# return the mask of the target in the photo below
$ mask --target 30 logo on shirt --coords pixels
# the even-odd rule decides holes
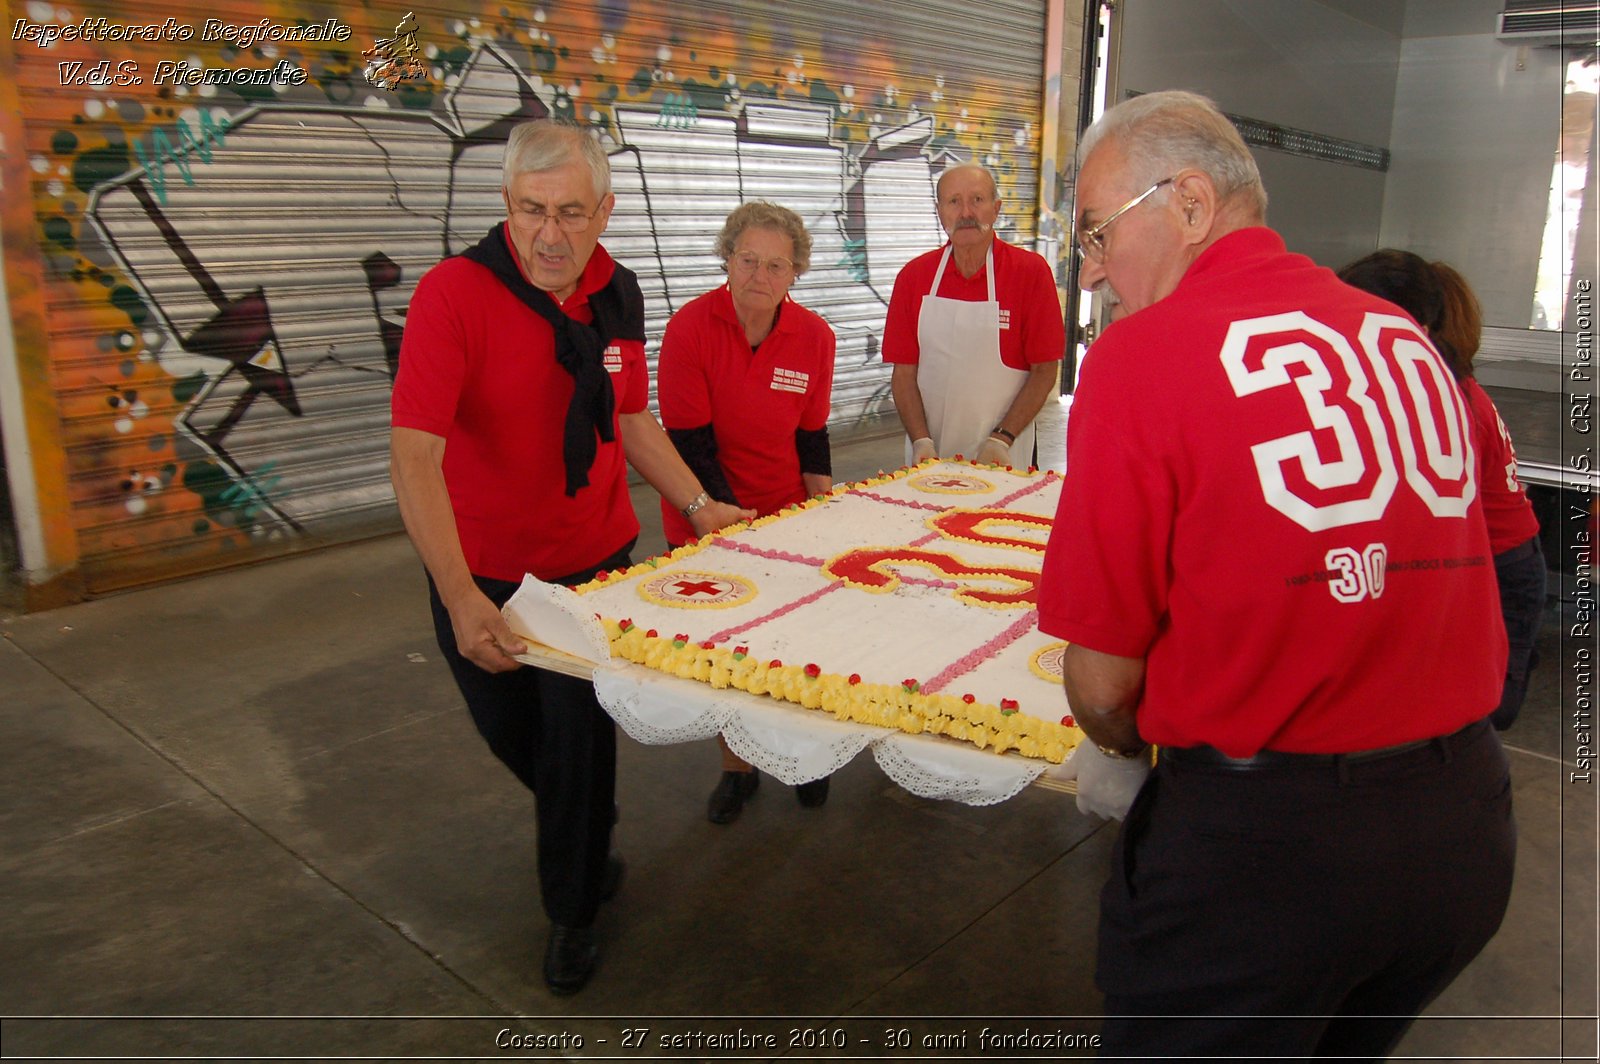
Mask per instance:
[[[774,368],[771,384],[771,390],[783,391],[800,394],[806,394],[809,382],[809,373],[781,368]]]
[[[603,366],[608,373],[619,374],[623,371],[623,358],[620,346],[614,344],[607,347],[603,353]]]

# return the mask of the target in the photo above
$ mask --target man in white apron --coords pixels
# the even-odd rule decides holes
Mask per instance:
[[[1064,319],[1051,268],[1043,257],[995,238],[994,227],[1001,205],[993,175],[980,166],[968,164],[944,170],[936,186],[937,211],[950,242],[910,261],[897,277],[887,317],[882,347],[885,361],[893,364],[892,393],[907,436],[907,462],[960,455],[980,462],[1024,466],[1034,463],[1034,420],[1054,390],[1065,345]]]

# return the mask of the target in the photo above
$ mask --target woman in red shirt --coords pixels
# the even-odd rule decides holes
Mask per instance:
[[[832,488],[831,467],[827,430],[836,339],[828,323],[789,298],[789,288],[808,267],[812,241],[799,215],[775,204],[757,201],[738,206],[728,217],[715,245],[728,282],[688,303],[668,321],[656,371],[659,409],[668,434],[711,498],[753,509],[764,516]],[[708,818],[719,825],[735,820],[760,781],[755,769],[733,753],[723,740],[723,774],[708,803]],[[682,513],[663,503],[663,527],[668,544],[676,546],[695,538],[686,518],[695,502]],[[800,804],[813,808],[827,800],[828,777],[797,786]]]
[[[1431,263],[1412,253],[1393,249],[1381,249],[1339,270],[1342,281],[1395,303],[1424,327],[1453,371],[1471,414],[1478,486],[1494,559],[1510,653],[1500,702],[1489,718],[1496,730],[1505,730],[1515,721],[1525,697],[1529,672],[1537,663],[1535,644],[1544,608],[1547,576],[1536,515],[1516,474],[1516,460],[1510,437],[1490,397],[1474,378],[1472,363],[1481,343],[1482,309],[1466,280],[1443,261]]]

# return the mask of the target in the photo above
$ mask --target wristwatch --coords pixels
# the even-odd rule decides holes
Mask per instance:
[[[711,502],[711,498],[707,492],[703,491],[679,511],[684,518],[688,518],[706,506]]]
[[[990,436],[1003,437],[1008,444],[1014,444],[1016,441],[1016,435],[1010,431],[1001,426],[997,425],[991,432]]]
[[[1116,760],[1133,760],[1143,758],[1146,754],[1149,748],[1147,744],[1132,752],[1122,751],[1096,743],[1097,749],[1106,757]]]

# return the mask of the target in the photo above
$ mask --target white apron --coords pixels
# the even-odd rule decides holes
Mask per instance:
[[[999,336],[999,306],[996,296],[992,243],[986,260],[987,302],[975,302],[938,297],[937,293],[953,249],[947,244],[929,292],[923,299],[918,318],[919,359],[917,381],[931,436],[941,458],[960,454],[971,460],[1005,414],[1029,375],[1001,362]],[[1014,463],[1028,465],[1034,450],[1035,428],[1030,421],[1011,446]],[[911,441],[906,442],[907,463],[912,459]]]

